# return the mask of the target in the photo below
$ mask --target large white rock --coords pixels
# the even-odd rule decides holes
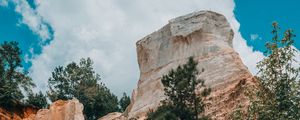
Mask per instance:
[[[149,109],[154,109],[158,107],[161,100],[165,99],[163,88],[160,80],[162,76],[166,74],[171,70],[185,63],[189,57],[193,56],[198,62],[198,70],[204,69],[204,72],[198,75],[198,79],[204,79],[207,86],[211,87],[213,90],[210,97],[210,101],[206,100],[209,107],[207,107],[206,114],[213,116],[224,116],[224,118],[229,116],[225,112],[217,109],[225,107],[220,104],[225,101],[223,100],[229,99],[231,93],[241,80],[246,80],[252,77],[246,66],[242,62],[239,56],[232,47],[233,32],[229,24],[223,15],[209,11],[200,11],[183,16],[170,20],[168,24],[161,29],[149,35],[137,42],[137,48],[138,60],[141,73],[137,88],[134,91],[132,96],[133,98],[126,114],[130,118],[134,117],[138,118],[145,116]],[[235,100],[242,99],[247,102],[246,96],[242,98],[238,98]],[[209,103],[214,100],[214,105]],[[233,108],[236,106],[230,106]]]
[[[206,109],[205,114],[210,116],[214,119],[229,119],[231,112],[239,105],[246,106],[250,103],[248,99],[243,93],[248,85],[255,85],[255,79],[253,79],[251,74],[241,60],[239,56],[232,47],[233,32],[229,24],[223,15],[209,11],[199,11],[170,20],[169,23],[159,30],[143,38],[136,43],[137,47],[138,60],[140,71],[140,77],[137,88],[133,91],[131,102],[126,111],[123,115],[131,118],[144,119],[146,115],[150,110],[155,109],[160,105],[160,101],[166,98],[164,94],[163,87],[161,83],[161,77],[167,74],[171,70],[185,63],[191,55],[198,63],[197,67],[200,72],[204,68],[204,72],[196,76],[200,79],[205,80],[206,85],[212,88],[212,94],[206,98],[205,97]]]

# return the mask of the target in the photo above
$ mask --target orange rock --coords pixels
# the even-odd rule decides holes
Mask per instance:
[[[38,110],[37,108],[29,106],[25,107],[23,106],[19,106],[19,110],[15,111],[8,111],[2,108],[0,108],[0,120],[33,120],[31,119],[35,117],[34,116]]]
[[[49,109],[44,109],[36,110],[38,109],[31,107],[29,107],[19,108],[22,109],[22,113],[16,112],[9,112],[5,110],[0,108],[0,120],[84,120],[84,117],[82,112],[83,110],[83,105],[76,99],[72,99],[74,100],[62,101],[64,100],[59,100],[51,104]]]
[[[40,109],[35,116],[35,119],[33,120],[84,120],[84,117],[82,112],[83,110],[83,105],[76,99],[74,99],[72,100],[65,101],[61,100],[55,101],[55,102],[51,104],[49,109]]]

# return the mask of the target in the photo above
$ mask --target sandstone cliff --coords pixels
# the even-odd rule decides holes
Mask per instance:
[[[137,88],[132,92],[132,100],[126,111],[120,116],[114,116],[114,119],[126,119],[121,117],[126,115],[127,119],[131,118],[144,119],[147,112],[151,109],[156,109],[160,104],[161,100],[165,99],[161,77],[178,66],[185,63],[190,56],[194,56],[194,59],[199,62],[197,67],[199,70],[204,69],[205,71],[197,76],[200,79],[204,79],[206,85],[212,88],[212,94],[206,98],[205,97],[206,109],[205,114],[210,116],[214,119],[228,119],[236,107],[240,105],[244,108],[249,104],[248,98],[244,93],[246,89],[252,86],[255,86],[255,80],[247,68],[242,62],[237,52],[232,48],[233,32],[227,20],[223,15],[209,11],[199,11],[170,20],[168,24],[159,30],[143,38],[136,43],[137,47],[138,60],[140,71],[140,77]]]
[[[82,104],[76,99],[71,100],[65,101],[61,100],[55,101],[55,102],[51,104],[49,109],[40,109],[35,116],[35,119],[33,120],[84,120],[84,117],[82,112],[83,110],[83,104]]]
[[[37,108],[29,106],[26,107],[22,106],[17,106],[18,110],[8,111],[2,108],[0,108],[0,120],[31,120],[28,118],[32,118],[36,113],[38,110]]]
[[[36,108],[28,107],[22,108],[24,109],[20,112],[22,113],[13,112],[9,112],[3,109],[0,109],[0,120],[84,120],[84,117],[82,112],[83,110],[83,105],[76,99],[71,100],[65,101],[61,100],[55,101],[55,102],[51,104],[49,109],[43,109],[37,110]]]

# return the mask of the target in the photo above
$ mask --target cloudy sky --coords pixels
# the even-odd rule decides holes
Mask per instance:
[[[0,0],[0,44],[4,41],[18,41],[23,52],[23,56],[24,60],[23,65],[25,69],[29,71],[29,74],[37,85],[36,89],[45,91],[47,87],[47,81],[50,76],[53,69],[59,65],[65,65],[73,61],[77,62],[82,58],[91,57],[94,61],[94,67],[97,73],[101,75],[103,81],[115,94],[119,95],[123,92],[131,93],[132,89],[135,88],[139,77],[139,71],[137,62],[135,42],[145,36],[167,24],[169,20],[178,16],[201,10],[211,10],[224,14],[235,31],[234,48],[240,55],[243,61],[252,73],[256,72],[255,63],[263,58],[264,43],[271,39],[271,23],[277,20],[283,29],[293,28],[297,34],[300,29],[300,16],[296,9],[300,3],[295,0],[286,0],[282,2],[279,0],[266,1],[256,0],[249,1],[243,0],[146,0]],[[295,47],[300,49],[300,44],[297,40]]]

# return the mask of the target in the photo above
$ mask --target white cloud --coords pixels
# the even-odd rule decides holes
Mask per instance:
[[[261,41],[262,38],[257,34],[250,34],[250,38],[251,40],[255,40],[260,39]]]
[[[256,67],[256,64],[264,58],[264,56],[262,52],[258,51],[253,51],[253,48],[251,46],[247,46],[247,44],[245,40],[242,37],[239,31],[238,31],[234,29],[235,34],[233,42],[233,46],[236,51],[238,52],[244,64],[247,66],[251,73],[255,75],[258,71]],[[236,23],[237,27],[236,25],[235,27],[239,28],[239,23]]]
[[[39,15],[51,25],[54,31],[54,40],[48,45],[43,47],[43,53],[35,57],[32,61],[33,65],[31,68],[31,76],[36,82],[40,89],[45,90],[48,78],[49,78],[54,67],[58,65],[65,65],[73,60],[78,61],[83,57],[91,57],[94,61],[95,70],[102,75],[103,80],[111,90],[119,95],[124,91],[129,92],[136,86],[139,76],[136,54],[135,42],[144,36],[151,33],[166,24],[172,18],[199,10],[212,10],[224,14],[227,18],[234,30],[235,34],[233,44],[234,48],[240,55],[243,61],[254,74],[256,71],[255,66],[257,62],[263,58],[263,54],[257,51],[253,52],[251,47],[248,47],[245,40],[241,36],[239,29],[240,25],[236,19],[233,12],[235,4],[233,0],[175,0],[149,0],[145,1],[137,0],[63,0],[36,0],[37,10],[35,15]],[[35,22],[23,22],[29,24],[35,24]]]
[[[1,0],[0,2],[0,6],[4,6],[4,7],[8,6],[8,1],[6,0]]]
[[[36,34],[43,40],[46,40],[51,38],[51,33],[50,35],[49,29],[45,22],[44,21],[41,16],[38,15],[34,9],[32,9],[26,0],[1,0],[0,3],[1,6],[8,6],[8,3],[11,2],[15,5],[15,12],[19,13],[22,17],[22,18],[18,24],[16,25],[22,25],[22,24],[26,25]]]

